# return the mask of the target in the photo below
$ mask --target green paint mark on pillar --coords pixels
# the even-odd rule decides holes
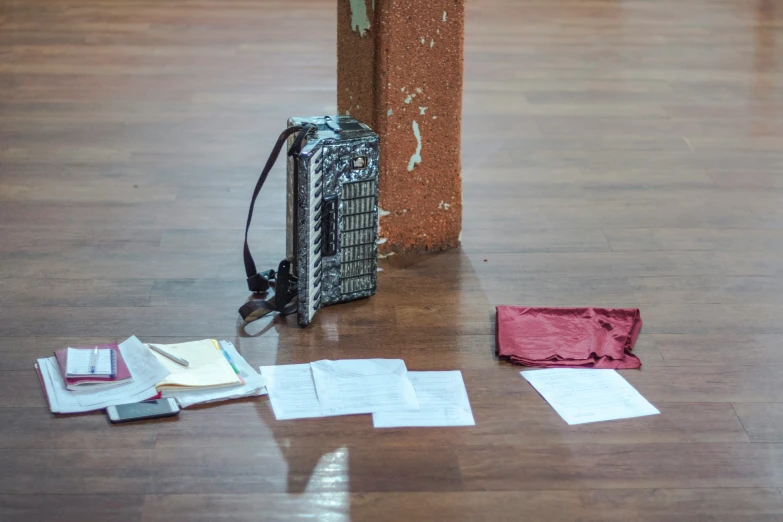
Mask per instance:
[[[349,0],[351,9],[351,26],[352,30],[359,32],[360,36],[364,36],[364,34],[370,27],[370,22],[367,14],[367,10],[365,0]],[[374,0],[373,1],[373,10],[374,8]]]
[[[418,124],[415,120],[412,123],[413,132],[415,137],[417,141],[417,145],[415,153],[411,157],[408,164],[407,169],[409,171],[413,171],[415,165],[421,163],[422,159],[421,157],[422,143],[421,136]]]

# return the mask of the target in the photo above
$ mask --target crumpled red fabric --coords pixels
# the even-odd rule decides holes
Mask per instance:
[[[573,367],[608,369],[634,369],[641,367],[641,361],[631,352],[642,326],[642,322],[639,309],[569,308],[544,308],[509,306],[496,306],[496,338],[498,355],[518,364],[540,368]]]

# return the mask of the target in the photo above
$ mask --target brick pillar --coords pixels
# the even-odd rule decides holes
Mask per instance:
[[[381,138],[380,187],[380,249],[381,254],[442,250],[458,246],[461,227],[462,204],[460,166],[460,145],[464,26],[464,0],[338,0],[338,110],[343,114],[348,113],[371,126]]]

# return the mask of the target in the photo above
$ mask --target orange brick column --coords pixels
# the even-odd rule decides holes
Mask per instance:
[[[343,114],[348,113],[371,126],[381,138],[380,225],[380,252],[384,254],[442,250],[458,246],[461,227],[462,202],[460,168],[460,145],[464,25],[464,0],[338,0],[338,110]]]

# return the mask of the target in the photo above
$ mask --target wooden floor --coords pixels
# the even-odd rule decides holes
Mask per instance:
[[[247,296],[241,259],[242,226],[255,177],[287,117],[335,111],[335,7],[333,1],[171,0],[0,0],[0,521],[185,521],[302,519],[392,521],[760,521],[783,520],[783,93],[783,4],[775,0],[469,0],[467,11],[463,146],[465,220],[462,249],[434,256],[382,260],[378,295],[369,300],[323,310],[307,330],[288,322],[262,322],[243,331],[235,311]],[[215,337],[232,341],[252,365],[308,362],[319,358],[402,357],[410,370],[462,369],[477,423],[474,428],[373,430],[368,416],[276,422],[266,397],[182,413],[176,420],[111,427],[102,413],[56,418],[50,414],[33,370],[34,360],[64,346],[131,336],[158,342]],[[644,367],[623,375],[662,412],[656,417],[568,427],[509,364],[494,359],[494,304],[640,307],[645,326],[636,348]],[[284,250],[284,181],[279,167],[265,190],[252,241],[264,267],[276,265]]]

